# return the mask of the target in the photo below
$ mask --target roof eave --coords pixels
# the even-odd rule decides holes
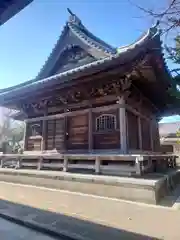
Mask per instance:
[[[34,0],[17,0],[11,3],[7,3],[7,1],[5,0],[7,4],[7,6],[4,10],[0,15],[0,25],[4,24],[6,22],[19,12],[23,9]],[[0,6],[2,3],[3,5],[4,0],[1,0]]]

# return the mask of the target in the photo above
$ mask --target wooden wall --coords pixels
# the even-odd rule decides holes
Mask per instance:
[[[140,149],[140,145],[139,132],[138,120],[138,116],[137,116],[131,112],[130,111],[126,111],[127,125],[127,139],[128,149],[135,150],[136,150]]]
[[[146,151],[152,151],[157,152],[160,150],[159,135],[158,131],[157,124],[154,119],[155,119],[156,112],[157,110],[150,101],[140,93],[139,92],[135,90],[133,94],[130,95],[126,100],[127,105],[130,106],[131,110],[134,110],[134,113],[127,111],[127,115],[128,137],[128,145],[129,149],[133,150],[136,149]],[[141,132],[141,138],[142,140],[140,144],[140,140],[137,135]],[[140,123],[138,127],[138,124],[138,115],[140,119]]]
[[[92,112],[92,120],[93,121],[89,121],[89,115],[86,110],[86,113],[81,113],[70,115],[57,119],[50,120],[46,120],[45,139],[44,150],[56,150],[60,151],[65,150],[77,150],[106,149],[121,149],[119,110],[117,104],[114,108],[110,109],[110,106],[104,110],[97,111],[95,108]],[[153,114],[152,110],[148,104],[146,111],[142,112],[146,107],[146,102],[144,103],[142,102],[140,107],[137,102],[136,104],[135,111],[133,111],[134,107],[133,99],[130,100],[126,106],[127,134],[127,145],[129,150],[159,151],[160,147],[159,142],[159,137],[157,125],[155,121],[153,126],[152,121],[149,116],[153,118]],[[27,128],[27,132],[26,145],[25,149],[31,151],[36,150],[41,150],[42,145],[42,126],[43,120],[38,122],[28,123]],[[96,119],[100,116],[105,114],[110,114],[115,116],[116,122],[116,128],[112,130],[100,131],[96,129]],[[32,132],[31,125],[34,125],[39,123],[40,127],[39,132],[36,136],[32,136]],[[89,128],[92,129],[92,144],[93,145],[89,144],[90,137]],[[91,122],[92,126],[89,126],[90,122]],[[140,114],[137,112],[141,110]],[[130,107],[129,107],[130,101],[131,103]],[[141,138],[139,137],[141,132]]]
[[[150,121],[143,118],[141,118],[141,126],[142,142],[142,150],[149,151],[153,150],[151,148],[151,126]]]

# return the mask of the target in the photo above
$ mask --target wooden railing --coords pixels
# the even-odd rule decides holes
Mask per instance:
[[[1,163],[1,167],[13,167],[17,169],[22,168],[35,168],[39,170],[44,169],[60,169],[65,172],[69,170],[74,169],[93,170],[96,174],[105,173],[113,174],[134,175],[142,175],[148,172],[161,171],[165,171],[169,168],[176,168],[176,155],[142,155],[104,154],[69,154],[49,153],[45,153],[37,152],[32,154],[4,154],[0,155]]]

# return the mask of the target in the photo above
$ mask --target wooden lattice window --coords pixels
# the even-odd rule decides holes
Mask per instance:
[[[104,114],[100,115],[100,116],[96,118],[96,131],[106,131],[115,130],[116,128],[116,116],[112,114]]]

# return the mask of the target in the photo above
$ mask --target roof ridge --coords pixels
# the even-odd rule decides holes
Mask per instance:
[[[85,41],[88,45],[93,47],[99,50],[103,50],[106,53],[111,54],[115,54],[116,52],[116,48],[114,48],[99,38],[94,35],[83,25],[79,26],[75,25],[72,23],[68,23],[68,24],[71,29],[81,40]],[[88,36],[89,33],[92,36]],[[83,32],[86,31],[87,31],[87,33]]]
[[[96,36],[86,28],[82,22],[77,16],[78,15],[74,14],[69,8],[67,9],[70,14],[69,18],[68,23],[69,26],[78,37],[82,39],[80,40],[86,41],[87,44],[98,49],[98,50],[102,50],[107,53],[115,54],[116,52],[116,48],[107,43],[98,37]],[[88,36],[89,35],[91,36]]]
[[[158,30],[156,25],[154,25],[148,29],[149,30],[145,32],[133,42],[133,43],[118,47],[117,50],[117,51],[121,52],[127,49],[132,48],[136,45],[147,39],[147,37],[150,39],[156,37],[154,36],[159,35],[159,30]]]

